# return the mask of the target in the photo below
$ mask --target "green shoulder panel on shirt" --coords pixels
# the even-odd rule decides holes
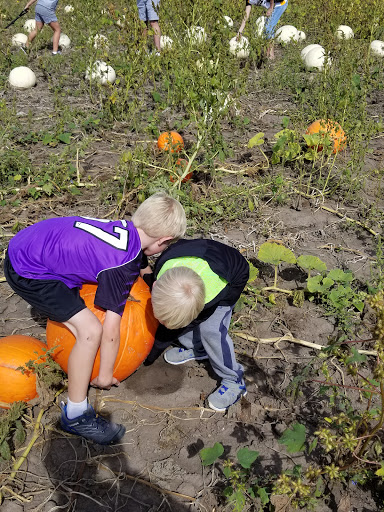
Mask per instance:
[[[157,278],[160,278],[164,273],[166,271],[172,268],[179,267],[186,267],[191,269],[197,273],[203,280],[205,287],[205,303],[207,304],[212,300],[224,289],[227,284],[226,280],[222,278],[212,271],[208,263],[203,259],[195,257],[179,257],[181,258],[176,258],[166,261],[159,271]]]

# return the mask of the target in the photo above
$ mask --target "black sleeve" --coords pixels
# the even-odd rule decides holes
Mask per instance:
[[[142,258],[141,264],[140,268],[143,269],[145,269],[148,265],[149,267],[149,264],[147,256],[143,253]]]
[[[141,260],[134,260],[119,267],[102,271],[98,277],[98,286],[94,302],[96,306],[100,307],[103,309],[112,311],[122,316],[131,288],[139,275]]]

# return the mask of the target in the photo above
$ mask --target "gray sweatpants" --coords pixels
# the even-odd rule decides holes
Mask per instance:
[[[179,342],[187,349],[193,349],[196,355],[203,355],[207,354],[212,367],[216,374],[223,380],[228,381],[241,382],[243,375],[243,368],[236,360],[234,350],[233,342],[228,333],[233,307],[229,306],[218,306],[214,313],[205,321],[200,324],[191,331],[179,338]]]

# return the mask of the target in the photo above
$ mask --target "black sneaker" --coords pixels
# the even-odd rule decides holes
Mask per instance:
[[[61,407],[62,411],[61,418],[61,426],[63,430],[69,433],[83,437],[87,439],[103,445],[112,444],[121,440],[125,433],[125,426],[111,422],[96,414],[91,405],[88,405],[87,409],[82,415],[71,420],[68,419],[66,414],[67,406],[61,401]]]

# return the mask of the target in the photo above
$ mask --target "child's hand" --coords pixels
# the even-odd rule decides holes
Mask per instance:
[[[273,11],[273,8],[270,7],[266,12],[266,17],[270,17]]]
[[[91,381],[90,385],[94,387],[97,387],[101,389],[105,389],[109,390],[112,386],[118,386],[120,385],[120,381],[118,381],[115,377],[111,376],[110,378],[102,378],[98,375],[96,378]]]

